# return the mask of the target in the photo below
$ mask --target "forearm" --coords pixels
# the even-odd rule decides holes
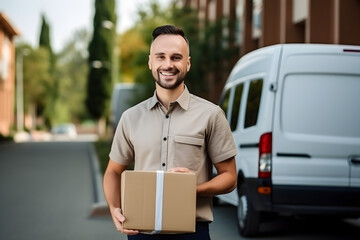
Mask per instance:
[[[230,159],[223,161],[214,165],[216,169],[218,174],[212,179],[197,186],[197,192],[198,196],[211,196],[228,193],[235,189],[237,185],[237,178],[236,169],[235,158],[230,158]]]
[[[105,198],[112,213],[115,208],[120,208],[120,200],[121,202],[120,190],[121,186],[120,185],[120,177],[118,173],[106,171],[104,175],[103,185]]]
[[[236,176],[227,172],[220,174],[213,178],[211,180],[198,185],[197,188],[197,195],[200,196],[213,196],[230,192],[235,189],[236,185]]]
[[[109,163],[105,172],[104,177],[103,183],[104,193],[106,200],[112,213],[115,208],[119,208],[122,206],[120,205],[121,199],[121,176],[122,172],[126,170],[128,166],[118,164],[112,160],[110,159]]]

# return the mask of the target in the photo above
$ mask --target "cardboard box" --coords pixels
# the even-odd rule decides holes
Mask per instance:
[[[121,178],[121,204],[122,212],[126,219],[123,225],[124,228],[138,230],[142,232],[163,233],[178,233],[195,232],[196,212],[196,176],[192,173],[171,173],[159,171],[146,172],[140,171],[123,171]]]

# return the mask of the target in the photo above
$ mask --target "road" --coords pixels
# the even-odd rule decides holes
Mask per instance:
[[[93,152],[90,142],[50,142],[10,144],[0,144],[0,240],[20,239],[55,240],[74,239],[78,240],[107,239],[126,239],[125,235],[119,234],[114,228],[110,217],[91,217],[92,205],[99,199],[97,192],[94,175]],[[279,218],[275,222],[263,224],[261,228],[261,233],[259,237],[253,239],[267,240],[328,239],[326,240],[339,239],[346,240],[359,239],[360,231],[360,221],[342,221],[324,218],[300,219]],[[210,226],[210,233],[213,240],[233,240],[244,239],[239,236],[236,224],[236,208],[223,203],[214,207],[215,220]]]
[[[277,217],[271,222],[263,223],[260,228],[260,233],[258,237],[251,238],[251,239],[262,240],[343,240],[356,240],[360,239],[360,219],[352,219],[342,220],[325,217],[292,218],[290,217]],[[220,205],[214,207],[214,221],[210,226],[211,237],[215,240],[238,240],[245,239],[238,234],[236,222],[236,209],[234,206],[223,203],[218,204]]]
[[[98,218],[90,217],[90,213],[95,200],[89,143],[83,142],[42,142],[40,143],[28,143],[0,145],[0,239],[5,240],[17,239],[56,240],[70,240],[127,239],[118,233],[114,228],[110,218]]]

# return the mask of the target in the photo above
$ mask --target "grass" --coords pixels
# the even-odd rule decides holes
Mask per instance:
[[[100,167],[102,174],[104,174],[107,166],[108,165],[110,149],[111,149],[111,141],[107,140],[98,140],[98,141],[94,143],[95,150],[97,154],[99,161]]]

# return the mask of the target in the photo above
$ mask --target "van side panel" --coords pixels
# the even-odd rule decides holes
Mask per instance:
[[[272,180],[274,185],[325,186],[350,187],[352,173],[355,183],[359,183],[360,167],[356,168],[349,163],[349,156],[360,156],[360,53],[344,53],[340,46],[332,46],[322,52],[315,46],[299,51],[294,47],[288,46],[284,50],[279,78],[278,93],[276,100],[274,116],[273,147],[273,159]]]

